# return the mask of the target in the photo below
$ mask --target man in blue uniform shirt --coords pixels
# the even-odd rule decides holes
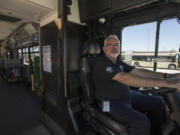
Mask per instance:
[[[128,135],[162,135],[161,126],[163,122],[165,110],[165,105],[163,101],[160,97],[146,95],[136,91],[130,90],[129,86],[138,87],[165,87],[178,88],[180,87],[180,83],[179,79],[164,79],[164,74],[143,69],[138,69],[128,65],[120,60],[119,56],[120,52],[120,43],[118,37],[115,35],[109,35],[104,41],[103,51],[105,55],[98,58],[94,66],[93,71],[93,80],[95,85],[95,89],[96,99],[101,102],[102,111],[107,112],[111,115],[123,125],[127,128]],[[165,74],[170,78],[179,78],[180,74]],[[147,115],[143,114],[146,113]]]

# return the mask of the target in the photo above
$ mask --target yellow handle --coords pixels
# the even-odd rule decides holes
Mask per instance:
[[[4,52],[5,46],[7,42],[7,40],[4,40],[1,47],[1,56],[3,57],[4,56]]]
[[[32,91],[34,92],[35,91],[34,84],[34,75],[32,73],[31,75],[32,87]]]

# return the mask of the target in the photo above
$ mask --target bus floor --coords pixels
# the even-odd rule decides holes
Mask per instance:
[[[0,79],[0,135],[51,135],[50,133],[42,123],[41,124],[40,117],[40,99],[32,93],[31,89],[26,87],[25,86],[25,85],[21,83],[17,83],[7,84],[4,80]]]

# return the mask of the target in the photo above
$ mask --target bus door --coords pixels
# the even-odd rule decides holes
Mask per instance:
[[[175,60],[176,58],[175,62],[177,63],[178,69],[180,66],[180,58],[179,54],[176,54]]]
[[[148,56],[143,56],[141,60],[142,61],[141,64],[142,67],[149,67],[149,65]]]
[[[151,63],[151,57],[149,56],[147,56],[147,60],[146,65],[147,67],[151,67],[152,65],[151,66],[152,61]]]
[[[149,63],[149,67],[153,68],[154,66],[154,56],[150,56],[149,59],[150,59]]]

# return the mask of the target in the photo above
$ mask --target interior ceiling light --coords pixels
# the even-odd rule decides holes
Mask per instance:
[[[104,24],[106,20],[105,18],[99,18],[98,22],[99,20],[99,23]]]

